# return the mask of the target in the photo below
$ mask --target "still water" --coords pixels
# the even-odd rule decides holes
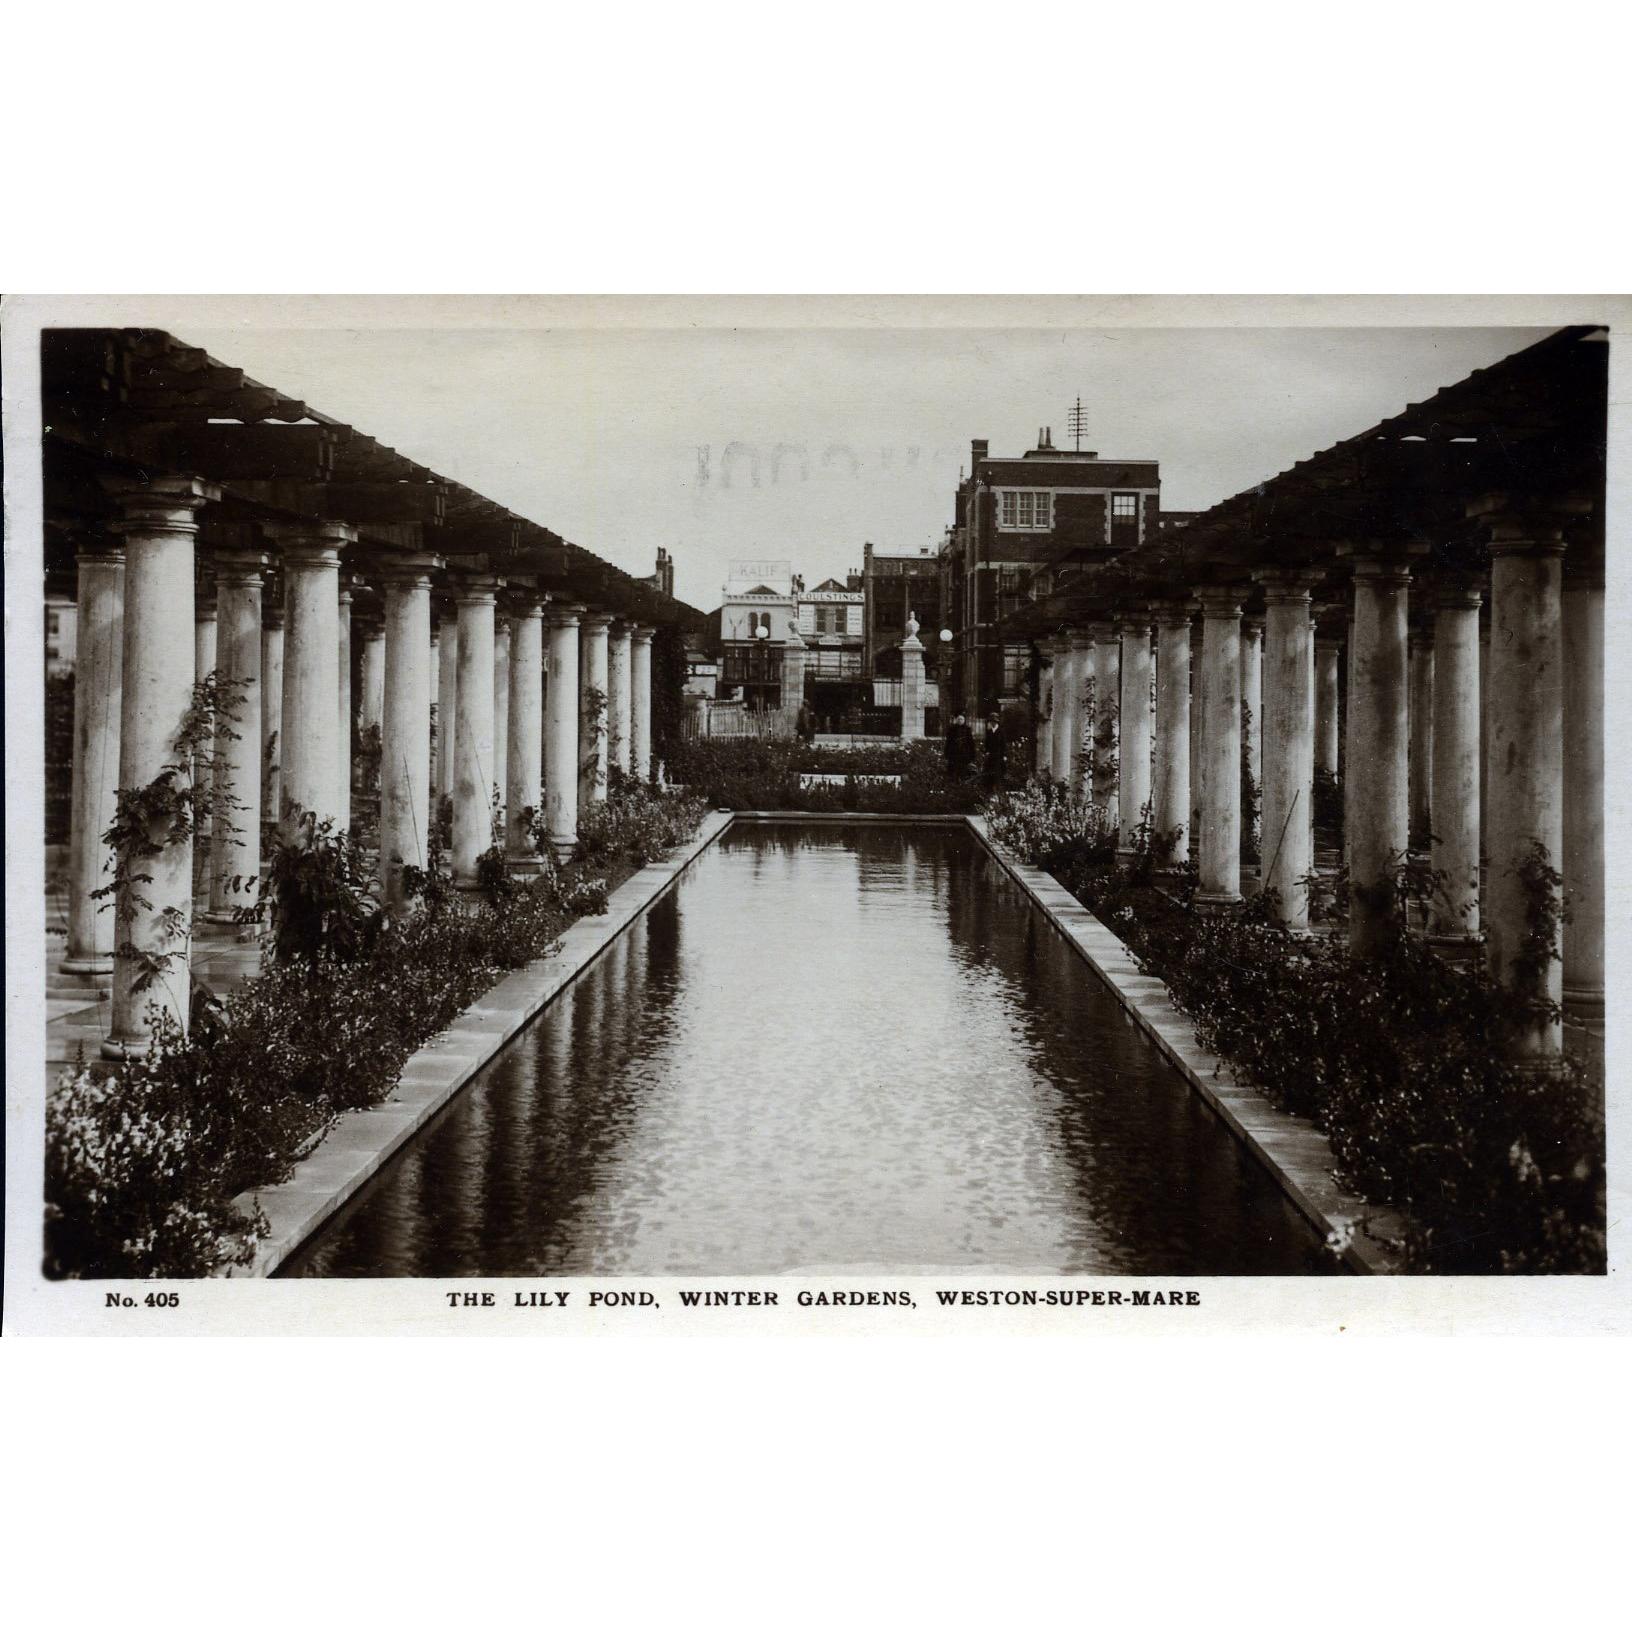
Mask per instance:
[[[1115,1001],[965,829],[740,825],[728,834],[287,1266],[286,1275],[758,1274],[798,1270],[974,1269],[1141,1274],[1318,1274],[1329,1267],[1318,1241],[1264,1174],[1121,1013]]]

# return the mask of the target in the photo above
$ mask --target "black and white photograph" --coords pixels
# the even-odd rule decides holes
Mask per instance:
[[[1610,323],[1380,323],[1069,323],[1036,301],[842,304],[559,300],[500,327],[436,302],[352,302],[348,325],[280,321],[276,302],[201,302],[195,323],[37,321],[38,522],[8,543],[10,597],[41,623],[43,893],[37,1216],[10,1222],[37,1242],[41,1286],[419,1279],[514,1310],[954,1311],[1196,1307],[1212,1278],[1605,1276],[1605,509]]]

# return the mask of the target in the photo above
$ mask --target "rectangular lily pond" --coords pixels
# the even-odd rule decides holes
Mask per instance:
[[[1145,1275],[1334,1273],[1338,1266],[1269,1176],[1123,1014],[1115,998],[964,826],[738,822],[580,978],[482,1070],[442,1113],[281,1269],[285,1276],[727,1275],[948,1270]]]

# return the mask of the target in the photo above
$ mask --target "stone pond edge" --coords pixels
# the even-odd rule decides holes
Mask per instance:
[[[1292,1204],[1324,1237],[1347,1236],[1348,1242],[1340,1257],[1348,1268],[1360,1274],[1391,1274],[1402,1268],[1399,1250],[1391,1245],[1404,1237],[1406,1220],[1396,1211],[1376,1206],[1341,1188],[1332,1175],[1334,1157],[1328,1139],[1308,1120],[1279,1110],[1252,1086],[1237,1083],[1224,1061],[1198,1044],[1191,1020],[1176,1008],[1163,981],[1140,971],[1133,953],[1119,937],[1046,872],[1015,860],[991,836],[984,816],[962,818],[992,857],[1024,891],[1116,997],[1130,1021],[1142,1030],[1201,1098],[1269,1172]]]
[[[462,1090],[464,1086],[613,944],[614,940],[673,887],[694,862],[731,826],[735,813],[712,811],[705,817],[696,837],[661,861],[639,869],[610,894],[605,915],[579,918],[565,930],[555,953],[511,972],[407,1060],[392,1096],[375,1106],[346,1113],[284,1183],[238,1196],[237,1204],[247,1212],[258,1203],[271,1226],[250,1264],[221,1272],[224,1279],[269,1277]]]
[[[1269,1173],[1294,1206],[1322,1236],[1348,1236],[1342,1262],[1356,1273],[1393,1273],[1400,1267],[1398,1251],[1386,1245],[1404,1235],[1400,1214],[1373,1206],[1336,1185],[1330,1142],[1309,1122],[1276,1109],[1256,1089],[1236,1083],[1218,1057],[1197,1044],[1192,1023],[1174,1006],[1164,982],[1141,972],[1127,945],[1044,871],[1016,861],[991,837],[985,817],[850,812],[712,811],[705,817],[696,837],[662,861],[640,869],[610,895],[607,914],[577,919],[564,933],[556,952],[508,975],[407,1061],[393,1095],[376,1106],[347,1113],[284,1183],[237,1198],[246,1210],[258,1203],[271,1226],[249,1265],[222,1272],[226,1277],[267,1278],[330,1219],[492,1059],[600,957],[630,925],[660,899],[735,822],[810,821],[827,824],[965,825],[1116,997],[1124,1012]]]

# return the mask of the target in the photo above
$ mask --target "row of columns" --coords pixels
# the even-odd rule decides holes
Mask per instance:
[[[1492,971],[1534,1005],[1521,1052],[1544,1059],[1558,1053],[1562,1039],[1553,1004],[1601,1015],[1603,998],[1603,572],[1590,561],[1563,577],[1563,522],[1495,513],[1493,528],[1489,642],[1480,643],[1481,579],[1441,574],[1411,633],[1411,551],[1353,550],[1345,761],[1351,945],[1365,955],[1390,933],[1388,886],[1415,839],[1442,880],[1431,903],[1428,933],[1447,946],[1484,938]],[[1147,807],[1153,834],[1177,833],[1182,856],[1194,821],[1201,907],[1224,909],[1241,901],[1241,775],[1244,756],[1261,789],[1260,876],[1287,928],[1308,927],[1307,877],[1314,871],[1313,796],[1316,769],[1337,772],[1339,643],[1317,632],[1310,595],[1322,572],[1273,569],[1256,574],[1266,606],[1261,631],[1241,615],[1245,585],[1204,585],[1194,593],[1044,643],[1053,665],[1051,714],[1040,760],[1048,772],[1106,806],[1127,855]],[[1086,674],[1093,673],[1099,699],[1112,635],[1120,654],[1120,789],[1107,788],[1084,762]],[[1536,968],[1525,869],[1537,843],[1563,877],[1570,908],[1559,958]],[[1191,617],[1201,612],[1200,662],[1192,684]],[[1149,701],[1152,626],[1156,631],[1154,718]]]
[[[245,548],[210,551],[216,603],[210,616],[194,593],[199,513],[215,494],[204,482],[162,478],[142,484],[110,484],[122,511],[108,538],[78,552],[79,651],[75,683],[66,971],[112,974],[110,1055],[119,1057],[148,1047],[150,1002],[187,1026],[194,841],[208,851],[206,918],[227,923],[259,886],[262,806],[275,813],[286,841],[297,842],[306,816],[350,826],[351,606],[340,553],[357,535],[339,522],[275,530],[285,589],[281,605],[262,605],[269,554]],[[643,780],[650,774],[650,630],[526,591],[509,593],[497,628],[499,579],[463,578],[456,589],[457,619],[432,638],[432,576],[443,564],[434,554],[400,554],[380,566],[385,618],[377,628],[361,628],[361,721],[381,730],[379,884],[387,902],[403,901],[403,868],[427,866],[432,821],[431,704],[441,702],[439,767],[452,784],[454,883],[474,887],[478,857],[493,843],[491,789],[498,785],[507,816],[500,840],[508,863],[523,873],[542,866],[531,823],[543,789],[549,844],[564,855],[576,844],[580,801],[605,798],[608,762]],[[150,878],[112,913],[93,896],[108,880],[106,843],[120,788],[144,788],[171,765],[196,682],[212,672],[235,699],[231,717],[217,718],[212,790],[226,815],[180,844],[156,821],[157,856],[140,863]],[[156,979],[141,975],[154,952],[170,953]]]

